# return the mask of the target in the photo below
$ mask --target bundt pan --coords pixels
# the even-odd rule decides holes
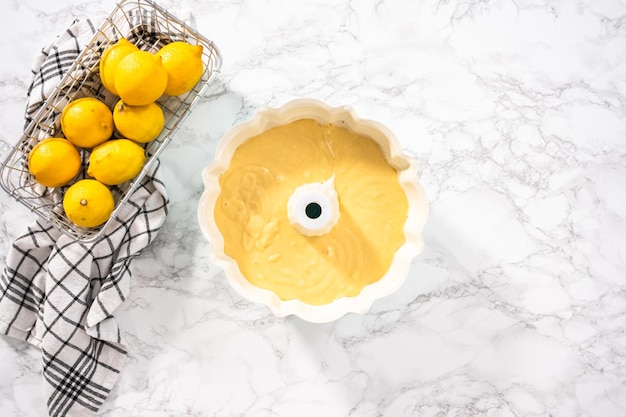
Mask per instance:
[[[261,108],[250,120],[232,128],[219,142],[214,161],[202,171],[204,189],[198,207],[199,226],[209,243],[211,260],[224,269],[228,282],[243,298],[266,305],[278,317],[294,315],[306,321],[320,323],[333,321],[349,313],[366,314],[374,301],[395,292],[407,278],[413,260],[423,249],[422,231],[428,215],[427,197],[418,179],[415,161],[406,156],[394,134],[378,122],[360,119],[350,107],[333,107],[313,99],[297,99],[277,108]]]

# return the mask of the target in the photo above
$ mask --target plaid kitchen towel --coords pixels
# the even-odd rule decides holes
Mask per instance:
[[[130,267],[132,259],[153,240],[166,218],[168,199],[157,161],[103,237],[90,244],[75,240],[62,233],[45,220],[39,219],[15,240],[7,255],[5,267],[0,278],[0,333],[26,341],[42,349],[44,391],[50,417],[72,416],[93,416],[106,399],[116,380],[127,355],[126,347],[113,314],[129,293],[131,273]],[[43,49],[34,64],[32,85],[28,91],[26,117],[27,123],[42,105],[95,32],[90,20],[76,22],[51,45]]]

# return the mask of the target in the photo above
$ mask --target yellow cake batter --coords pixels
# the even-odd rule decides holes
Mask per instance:
[[[405,241],[403,229],[408,215],[408,201],[398,181],[398,172],[387,163],[378,144],[371,139],[335,125],[323,125],[312,119],[304,119],[270,129],[246,141],[235,150],[229,167],[220,178],[221,191],[214,212],[216,223],[223,236],[225,253],[236,261],[242,274],[255,286],[270,290],[283,300],[298,299],[308,304],[323,305],[341,297],[358,295],[365,286],[380,279],[389,268],[396,252]],[[340,209],[338,221],[329,232],[320,236],[305,236],[290,224],[287,213],[288,200],[297,188],[305,184],[326,181],[333,176]]]

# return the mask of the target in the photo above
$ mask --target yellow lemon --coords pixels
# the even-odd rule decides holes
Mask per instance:
[[[115,70],[122,59],[131,53],[139,50],[137,46],[130,42],[125,38],[120,38],[117,42],[107,47],[102,54],[99,67],[101,81],[105,88],[115,95],[119,94],[115,88],[114,78]]]
[[[106,222],[109,218],[114,208],[114,199],[110,190],[103,184],[96,180],[90,179],[84,179],[78,181],[69,187],[64,195],[63,202],[63,208],[69,220],[77,226],[87,228],[96,227]]]
[[[111,137],[113,130],[113,119],[111,110],[101,101],[92,97],[86,97],[73,100],[64,107],[60,118],[62,131],[66,138],[75,145],[84,148],[90,148],[98,145]]]
[[[146,160],[144,149],[135,142],[128,139],[115,139],[106,142],[94,148],[90,154],[89,163],[87,170],[87,174],[106,185],[118,185],[135,177],[140,172],[144,165]]]
[[[165,69],[161,62],[161,58],[147,51],[136,51],[124,57],[115,68],[114,77],[115,88],[119,96],[126,104],[139,106],[140,105],[146,105],[156,100],[164,93],[168,77]]]
[[[29,153],[28,158],[28,168],[31,174],[38,183],[47,187],[59,187],[67,184],[76,177],[81,167],[81,160],[79,152],[74,145],[67,140],[62,138],[47,138],[35,145]]]
[[[177,41],[168,44],[161,48],[155,55],[162,57],[162,63],[167,71],[168,77],[167,85],[165,91],[166,95],[176,96],[190,91],[197,83],[200,79],[204,71],[204,65],[202,59],[203,48],[202,45],[192,45],[186,42]]]
[[[142,106],[131,106],[126,104],[120,99],[115,106],[113,112],[113,118],[116,129],[125,137],[140,143],[146,143],[151,141],[159,135],[164,126],[164,115],[160,106],[155,102]]]

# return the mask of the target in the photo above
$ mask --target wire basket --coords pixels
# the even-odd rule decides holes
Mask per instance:
[[[141,0],[122,0],[105,20],[51,95],[27,127],[22,137],[9,153],[1,167],[0,182],[3,189],[38,215],[59,228],[64,233],[81,241],[93,241],[102,236],[154,165],[158,157],[210,83],[219,71],[222,61],[220,52],[213,43],[166,10],[151,1]],[[28,154],[35,144],[45,137],[61,137],[60,116],[64,106],[72,100],[82,97],[97,97],[112,109],[119,98],[108,92],[102,84],[99,74],[99,62],[104,49],[124,36],[142,50],[154,52],[170,42],[181,41],[203,46],[204,72],[200,80],[191,91],[180,96],[162,96],[157,102],[162,108],[165,118],[164,128],[158,137],[144,146],[147,160],[141,172],[132,180],[117,186],[110,187],[115,201],[115,208],[108,221],[99,227],[86,229],[76,226],[65,215],[62,205],[63,194],[68,187],[48,188],[37,183],[29,172],[27,164]],[[83,166],[77,179],[86,178],[86,167],[90,150],[80,148]],[[112,138],[121,137],[116,130]]]

